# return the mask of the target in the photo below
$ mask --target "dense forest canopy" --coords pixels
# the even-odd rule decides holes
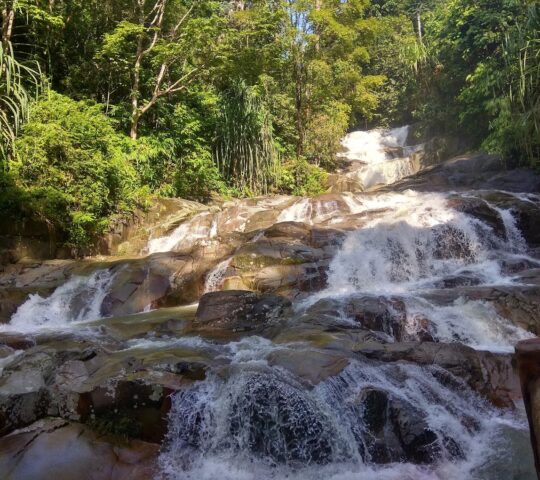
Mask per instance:
[[[501,154],[509,161],[536,165],[540,154],[540,7],[538,2],[523,0],[151,0],[2,0],[2,34],[0,54],[1,210],[4,215],[41,217],[68,234],[68,244],[81,247],[106,228],[110,217],[144,205],[152,195],[179,196],[204,201],[215,195],[228,196],[278,192],[306,195],[322,193],[327,172],[334,168],[341,138],[349,130],[414,123],[425,134],[460,136],[469,148],[481,148]]]

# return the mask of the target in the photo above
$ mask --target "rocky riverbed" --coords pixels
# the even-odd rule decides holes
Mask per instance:
[[[347,139],[342,171],[332,178],[331,192],[315,198],[272,196],[226,202],[209,206],[173,200],[146,224],[126,235],[115,246],[116,255],[75,260],[42,260],[26,258],[3,266],[0,275],[0,471],[5,479],[258,479],[262,478],[335,479],[532,479],[535,475],[519,381],[512,355],[514,345],[540,333],[540,178],[528,170],[504,170],[498,158],[482,154],[468,155],[426,168],[421,145],[407,146],[407,129],[356,134]]]

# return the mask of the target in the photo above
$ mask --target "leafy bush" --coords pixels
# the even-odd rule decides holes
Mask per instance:
[[[29,119],[16,143],[16,158],[10,162],[11,175],[17,188],[24,193],[27,199],[25,210],[30,214],[39,216],[67,233],[69,245],[81,247],[89,245],[95,235],[102,233],[107,226],[110,214],[130,211],[145,198],[145,192],[140,187],[135,171],[128,158],[134,147],[133,141],[115,131],[108,117],[103,114],[101,105],[75,101],[54,92],[50,92],[32,106]]]
[[[174,189],[177,196],[203,202],[209,199],[213,192],[226,195],[230,192],[225,183],[217,167],[213,161],[211,153],[208,149],[200,149],[181,159],[181,160],[175,176]]]
[[[279,174],[280,184],[279,182],[280,190],[286,193],[301,196],[315,196],[324,193],[327,189],[326,185],[328,174],[324,169],[316,165],[309,163],[305,158],[301,157],[300,158],[292,160],[284,164],[281,168]]]

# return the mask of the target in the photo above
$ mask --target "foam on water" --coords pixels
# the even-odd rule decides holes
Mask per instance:
[[[101,307],[114,277],[108,269],[94,271],[89,277],[75,276],[59,287],[48,297],[43,297],[38,294],[31,294],[27,301],[19,307],[12,317],[9,324],[0,326],[2,330],[22,332],[31,332],[42,329],[61,328],[68,327],[75,323],[102,318]]]
[[[150,254],[161,252],[167,252],[191,247],[196,243],[201,240],[213,238],[217,235],[217,224],[213,214],[207,212],[203,212],[184,222],[175,229],[171,234],[153,239],[149,241],[147,249]]]
[[[352,169],[346,176],[357,179],[365,190],[377,184],[390,184],[417,172],[419,167],[415,154],[421,151],[422,146],[407,147],[406,143],[409,135],[409,126],[388,130],[356,131],[347,135],[342,142],[345,151],[340,155],[351,162],[361,162],[365,165]]]
[[[512,211],[487,204],[501,218],[505,231],[504,239],[489,225],[449,206],[453,194],[407,192],[401,193],[389,193],[373,195],[343,195],[352,213],[374,213],[362,228],[349,233],[339,251],[330,264],[327,288],[304,301],[299,307],[310,306],[322,298],[337,298],[360,294],[398,296],[404,300],[410,320],[422,316],[430,320],[436,328],[436,338],[442,341],[459,341],[475,348],[510,351],[516,342],[532,336],[520,328],[511,325],[497,314],[491,305],[480,301],[458,299],[450,305],[439,305],[421,298],[423,294],[438,287],[448,279],[458,281],[474,281],[473,285],[512,285],[515,279],[503,271],[503,262],[522,256],[526,258],[527,246],[518,228]]]
[[[329,479],[424,479],[437,480],[460,479],[493,479],[496,471],[500,478],[520,478],[517,474],[521,471],[533,472],[530,456],[523,454],[523,461],[514,461],[520,450],[508,439],[513,436],[527,442],[526,426],[510,414],[494,411],[457,379],[440,381],[450,375],[437,367],[422,367],[406,364],[382,365],[370,362],[353,362],[338,376],[329,378],[312,389],[307,389],[285,371],[249,362],[228,371],[227,377],[212,375],[187,390],[176,393],[173,398],[168,437],[160,458],[163,475],[170,480],[244,479],[248,480],[267,479],[324,480]],[[410,414],[412,422],[423,422],[434,437],[431,448],[435,455],[431,466],[396,463],[380,466],[373,463],[374,439],[370,426],[366,394],[373,391],[382,392],[388,400]]]

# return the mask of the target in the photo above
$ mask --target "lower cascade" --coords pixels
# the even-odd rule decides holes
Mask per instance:
[[[359,190],[329,193],[313,198],[272,196],[226,202],[211,208],[201,207],[155,230],[135,256],[34,265],[0,275],[0,285],[23,290],[23,299],[14,303],[0,330],[0,426],[1,432],[22,436],[26,427],[49,440],[29,442],[16,457],[0,456],[0,466],[14,479],[32,478],[39,465],[29,458],[47,458],[47,447],[65,438],[72,442],[68,457],[75,463],[95,450],[96,458],[105,458],[103,439],[80,424],[140,441],[134,451],[118,446],[99,469],[114,457],[129,477],[171,480],[284,480],[458,480],[533,479],[535,475],[528,429],[512,355],[515,344],[539,333],[540,240],[535,222],[540,221],[540,195],[512,188],[512,172],[484,177],[475,185],[466,174],[474,157],[429,168],[422,167],[423,146],[408,145],[409,127],[386,131],[354,132],[344,139],[342,176],[359,182]],[[70,472],[59,456],[50,472]],[[51,423],[50,416],[67,423]]]

